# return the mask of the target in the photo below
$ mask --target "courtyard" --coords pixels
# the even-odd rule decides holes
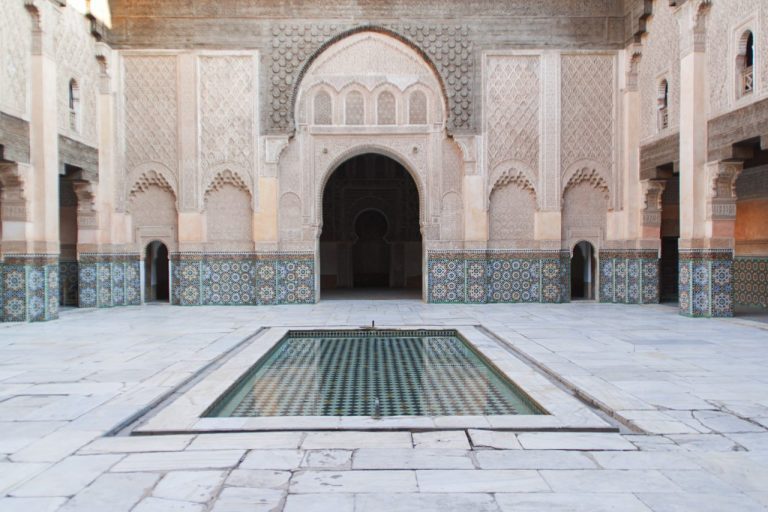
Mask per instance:
[[[768,331],[766,324],[742,318],[701,320],[680,316],[675,309],[659,305],[633,306],[581,302],[555,305],[536,304],[432,305],[416,300],[340,300],[311,305],[185,308],[153,305],[107,309],[68,309],[56,322],[2,325],[0,334],[0,511],[220,512],[259,511],[313,512],[424,511],[655,511],[759,511],[768,509]],[[374,320],[377,326],[483,328],[503,349],[612,427],[598,432],[575,429],[497,429],[478,418],[472,429],[448,424],[429,429],[306,431],[275,428],[257,432],[170,432],[159,435],[137,435],[139,428],[207,375],[245,353],[257,333],[275,329],[367,326]]]

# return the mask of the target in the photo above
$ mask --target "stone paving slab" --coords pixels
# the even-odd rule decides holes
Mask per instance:
[[[651,512],[768,511],[768,378],[767,330],[727,320],[691,321],[666,308],[595,304],[440,306],[411,301],[362,302],[335,301],[298,308],[178,308],[167,306],[65,311],[56,323],[0,325],[0,512],[62,512],[100,509],[111,512],[311,512],[486,511]],[[511,432],[493,418],[477,417],[473,431],[444,418],[444,430],[425,432],[264,432],[185,435],[103,437],[105,433],[147,406],[262,325],[310,326],[369,323],[371,319],[396,325],[483,325],[572,384],[585,383],[583,391],[623,408],[616,413],[650,430],[646,433]],[[499,349],[486,347],[496,357]]]

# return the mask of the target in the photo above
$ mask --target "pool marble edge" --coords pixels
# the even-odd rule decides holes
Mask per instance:
[[[134,430],[135,434],[157,434],[187,432],[222,432],[284,430],[421,430],[441,429],[488,428],[511,430],[583,430],[612,431],[616,430],[582,403],[556,386],[536,370],[516,357],[497,342],[472,326],[382,326],[381,329],[414,330],[454,330],[504,376],[544,409],[547,414],[533,415],[473,416],[392,416],[379,419],[359,416],[223,417],[202,417],[204,413],[289,332],[303,330],[296,327],[270,327],[238,353]],[[350,330],[350,327],[324,327],[320,330]]]

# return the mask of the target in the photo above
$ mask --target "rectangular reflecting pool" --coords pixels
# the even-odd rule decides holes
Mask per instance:
[[[241,377],[204,413],[203,417],[347,416],[464,416],[537,415],[548,414],[516,385],[504,376],[454,330],[337,330],[333,331],[290,331],[267,353]]]

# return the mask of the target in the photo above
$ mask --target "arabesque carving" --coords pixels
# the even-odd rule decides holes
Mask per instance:
[[[447,129],[452,130],[470,130],[473,126],[473,94],[474,50],[467,25],[432,25],[421,23],[398,23],[381,26],[364,26],[354,27],[340,24],[304,23],[281,23],[272,28],[272,47],[268,50],[269,72],[267,83],[271,84],[271,92],[266,115],[266,128],[269,133],[285,133],[293,130],[297,92],[304,74],[316,57],[323,53],[328,46],[354,33],[367,31],[380,32],[398,39],[420,52],[441,78],[443,91],[448,100],[448,112]]]

